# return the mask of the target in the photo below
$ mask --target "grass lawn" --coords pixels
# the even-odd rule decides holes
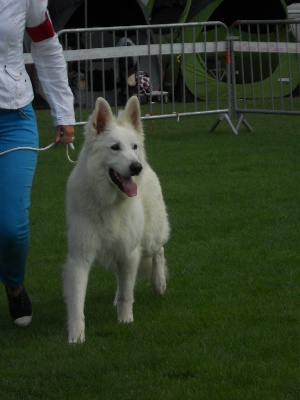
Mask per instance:
[[[74,165],[67,160],[64,145],[40,153],[32,193],[31,222],[31,240],[26,279],[26,286],[32,300],[34,311],[32,324],[23,330],[14,326],[9,318],[4,289],[0,303],[1,395],[2,400],[27,399],[182,400],[300,400],[300,394],[300,171],[300,116],[251,115],[246,118],[254,130],[251,134],[242,125],[237,136],[233,135],[228,125],[222,121],[214,132],[209,131],[217,116],[159,120],[144,122],[148,160],[160,177],[172,229],[170,240],[165,249],[169,271],[168,290],[161,299],[153,293],[147,281],[139,280],[136,285],[134,311],[135,323],[128,325],[118,324],[113,304],[115,279],[112,273],[102,268],[94,268],[90,275],[86,301],[86,343],[70,346],[67,341],[66,316],[61,287],[61,268],[66,256],[66,235],[64,202],[66,180]],[[40,133],[40,147],[46,146],[54,139],[48,111],[37,111]],[[76,127],[75,151],[70,151],[71,158],[75,161],[82,141],[82,127]]]

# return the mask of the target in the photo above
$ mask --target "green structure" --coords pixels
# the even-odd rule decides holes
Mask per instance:
[[[253,29],[250,33],[234,27],[235,20],[282,20],[287,19],[287,10],[285,0],[251,0],[248,4],[239,0],[196,0],[178,1],[174,0],[169,2],[160,0],[151,2],[151,10],[148,2],[148,11],[151,17],[151,23],[201,22],[220,21],[225,24],[228,28],[232,27],[232,34],[241,40],[257,42],[287,42],[287,36],[286,25],[271,28],[266,32],[263,27],[259,29]],[[260,96],[262,91],[266,97],[272,90],[272,96],[285,96],[298,86],[298,60],[295,54],[275,54],[253,52],[243,53],[236,52],[234,57],[235,63],[235,77],[237,85],[237,93],[238,97],[252,96]],[[217,59],[214,53],[199,54],[195,55],[184,55],[184,63],[179,64],[177,60],[166,59],[165,82],[177,80],[181,73],[184,77],[186,88],[200,99],[216,97],[221,98],[226,96],[227,91],[226,74],[221,72],[226,70],[226,55],[218,52]],[[225,30],[221,27],[216,30],[200,26],[196,33],[196,41],[201,42],[205,34],[206,43],[225,40]],[[185,34],[184,42],[195,41],[195,32],[187,30]],[[180,30],[173,35],[173,41],[181,42]],[[170,36],[166,33],[161,40],[166,42],[170,41]],[[285,81],[285,77],[289,77],[289,85]],[[216,74],[211,71],[218,71]]]

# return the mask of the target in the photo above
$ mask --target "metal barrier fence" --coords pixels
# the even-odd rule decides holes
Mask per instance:
[[[216,114],[218,118],[211,128],[212,132],[221,121],[225,120],[235,135],[243,123],[249,131],[253,131],[245,117],[245,113],[300,114],[299,86],[300,78],[300,56],[299,20],[294,20],[237,21],[229,29],[221,22],[215,22],[139,26],[129,27],[91,28],[64,30],[59,33],[68,67],[70,85],[74,93],[77,112],[77,124],[85,124],[87,117],[93,108],[96,98],[100,96],[105,97],[113,107],[123,106],[128,98],[134,94],[138,96],[142,105],[143,119],[176,118],[201,115]],[[31,54],[25,54],[25,62],[32,63]],[[232,115],[238,120],[236,127],[232,123]]]
[[[292,20],[244,21],[237,21],[230,27],[231,45],[231,52],[233,107],[235,114],[238,119],[237,131],[242,123],[251,131],[252,129],[245,119],[245,113],[282,114],[300,114],[299,92],[300,72],[300,47],[299,26],[300,20]]]
[[[111,105],[116,107],[123,106],[132,93],[138,96],[143,107],[143,119],[176,118],[208,114],[217,114],[218,118],[211,131],[223,120],[228,123],[233,133],[237,133],[230,119],[231,109],[230,60],[229,53],[228,28],[221,22],[208,22],[206,23],[197,23],[100,28],[68,29],[59,32],[59,37],[64,49],[65,58],[68,64],[70,86],[74,92],[77,111],[77,124],[83,124],[87,121],[85,109],[92,109],[96,98],[100,96],[106,98]],[[27,54],[27,62],[31,62],[30,55]]]

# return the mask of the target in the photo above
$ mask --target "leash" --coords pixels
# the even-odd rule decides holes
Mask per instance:
[[[49,149],[57,145],[58,144],[54,142],[49,145],[43,148],[36,148],[23,146],[14,148],[1,152],[0,151],[0,156],[2,156],[13,151],[22,150],[40,151],[44,151]],[[69,148],[73,150],[75,149],[73,144],[71,143],[69,143],[66,147],[66,154],[68,161],[72,163],[76,163],[76,161],[71,160],[70,156],[69,155]]]

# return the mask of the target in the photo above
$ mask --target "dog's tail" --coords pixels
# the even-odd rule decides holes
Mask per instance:
[[[143,278],[150,279],[152,270],[152,258],[150,257],[146,257],[142,258],[139,266],[138,275],[139,278]]]

